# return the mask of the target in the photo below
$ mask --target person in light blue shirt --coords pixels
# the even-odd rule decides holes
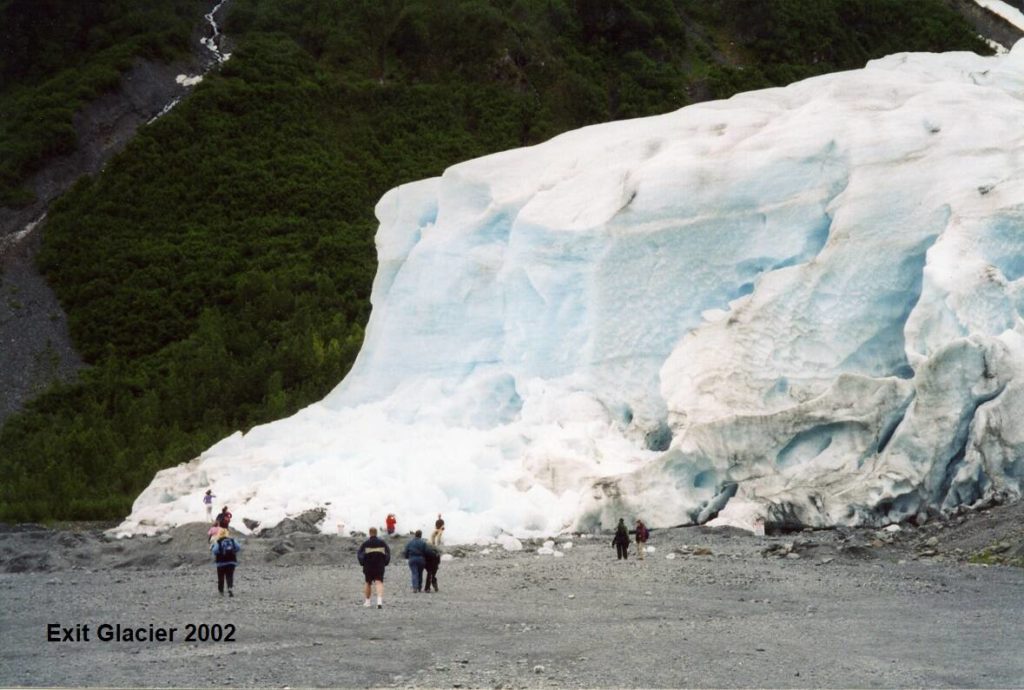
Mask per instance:
[[[207,519],[208,521],[212,521],[212,512],[213,500],[216,496],[212,494],[212,490],[207,490],[203,498],[203,502],[205,506]]]

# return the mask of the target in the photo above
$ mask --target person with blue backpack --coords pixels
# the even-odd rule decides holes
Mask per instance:
[[[237,562],[237,555],[242,546],[231,536],[226,528],[221,528],[217,534],[211,546],[211,552],[214,557],[217,569],[219,593],[223,596],[225,581],[227,585],[228,596],[233,598],[233,577]]]
[[[402,552],[402,556],[407,559],[411,573],[411,583],[413,592],[422,592],[423,573],[426,563],[426,558],[428,549],[428,545],[426,541],[422,539],[422,530],[416,530],[414,538],[408,542]]]

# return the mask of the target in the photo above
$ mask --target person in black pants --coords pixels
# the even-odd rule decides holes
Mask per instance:
[[[233,576],[237,563],[237,555],[241,548],[240,544],[230,536],[227,529],[222,528],[217,534],[211,546],[211,552],[215,559],[218,577],[218,591],[223,596],[225,581],[227,585],[228,596],[233,597]]]
[[[425,565],[426,577],[423,589],[424,592],[429,592],[432,585],[434,593],[438,591],[437,572],[441,559],[441,554],[437,548],[428,544],[425,557]]]
[[[364,607],[371,607],[371,585],[375,583],[377,594],[377,609],[383,609],[383,585],[385,569],[390,562],[390,549],[386,542],[379,538],[377,528],[371,527],[369,531],[369,536],[357,550],[357,559],[363,569],[365,582],[364,589]]]
[[[628,548],[630,541],[628,530],[624,523],[624,519],[620,518],[616,530],[612,543],[616,547],[617,559],[627,559],[628,555]]]

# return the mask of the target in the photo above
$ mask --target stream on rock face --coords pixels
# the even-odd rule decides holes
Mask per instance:
[[[189,64],[168,64],[139,60],[122,77],[119,91],[103,95],[83,107],[73,118],[79,147],[68,156],[52,159],[26,183],[36,196],[36,202],[22,208],[0,208],[0,321],[0,341],[4,357],[0,358],[0,423],[53,382],[72,380],[83,365],[71,342],[63,309],[44,278],[35,270],[35,259],[49,206],[84,174],[98,174],[109,159],[125,147],[140,126],[152,122],[171,110],[210,69],[230,59],[216,17],[230,0],[218,0],[204,16],[205,25]]]
[[[210,70],[213,66],[222,64],[230,58],[232,54],[222,51],[223,36],[216,21],[216,15],[229,0],[220,0],[204,17],[210,26],[211,31],[209,35],[200,38],[200,44],[209,51],[211,59],[204,67],[201,74],[196,75],[178,74],[175,81],[179,85],[186,88],[190,88],[201,82],[204,74]],[[174,108],[186,94],[181,94],[171,100],[155,115],[147,121],[149,125]]]

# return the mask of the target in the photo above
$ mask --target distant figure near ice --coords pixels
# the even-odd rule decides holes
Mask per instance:
[[[206,512],[207,521],[212,521],[212,512],[213,500],[216,496],[212,494],[212,490],[207,490],[203,498],[203,502],[205,506]]]
[[[443,535],[445,528],[445,522],[443,519],[441,514],[439,513],[435,522],[435,528],[430,538],[430,544],[437,546],[441,545]]]
[[[386,518],[386,531],[389,536],[394,534],[396,530],[397,519],[394,513],[389,513]]]
[[[628,549],[630,542],[628,531],[623,518],[620,518],[611,544],[616,548],[617,560],[623,560],[628,559]]]
[[[637,548],[637,556],[639,560],[643,560],[645,555],[646,544],[649,538],[649,530],[641,519],[637,519],[635,525],[635,537]]]
[[[218,515],[215,520],[215,524],[219,527],[226,529],[228,528],[233,514],[229,511],[228,506],[224,506]]]

